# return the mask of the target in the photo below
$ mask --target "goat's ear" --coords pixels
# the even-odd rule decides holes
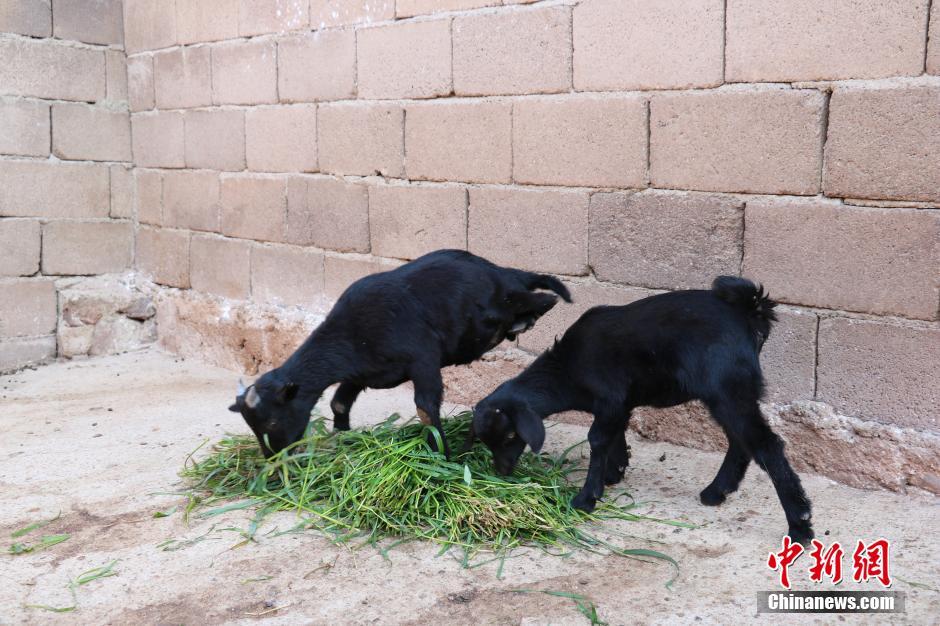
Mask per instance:
[[[542,316],[554,307],[558,301],[558,297],[553,294],[541,292],[514,291],[509,293],[507,297],[514,313],[518,315],[525,315],[537,318]]]
[[[542,419],[536,413],[530,409],[527,408],[517,416],[515,425],[517,433],[530,447],[534,453],[539,453],[543,445],[546,433]]]
[[[288,382],[279,387],[276,392],[276,401],[281,404],[285,404],[293,399],[296,395],[299,389],[298,385],[292,382]]]

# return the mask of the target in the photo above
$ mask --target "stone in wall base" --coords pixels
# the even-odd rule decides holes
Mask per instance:
[[[772,427],[787,443],[787,453],[796,470],[813,471],[849,485],[862,488],[884,488],[900,492],[914,486],[940,495],[940,476],[936,472],[936,459],[940,457],[940,436],[837,415],[830,406],[815,402],[803,401],[782,405],[763,405],[764,413]],[[306,312],[297,308],[269,307],[246,303],[233,303],[199,293],[150,286],[149,292],[156,304],[160,345],[168,351],[253,375],[281,364],[323,319],[323,314]],[[698,402],[667,409],[638,409],[631,420],[631,427],[642,437],[701,449],[722,451],[727,448],[724,434]],[[504,381],[522,371],[535,357],[507,343],[473,364],[444,368],[445,400],[454,403],[472,406]],[[592,416],[570,411],[554,418],[560,421],[589,426]],[[706,475],[717,471],[718,467],[702,469]]]
[[[132,275],[106,275],[102,276],[65,278],[56,281],[58,297],[59,320],[57,326],[58,357],[69,358],[115,354],[151,344],[157,340],[155,308],[150,297],[139,290]]]
[[[323,319],[324,315],[293,308],[270,307],[244,302],[234,303],[193,291],[151,287],[156,307],[160,347],[184,357],[195,357],[210,364],[243,372],[248,375],[256,375],[279,365],[291,354]]]
[[[847,485],[866,488],[885,488],[896,491],[906,491],[909,486],[940,494],[940,479],[937,462],[940,457],[940,436],[929,432],[901,428],[837,414],[831,406],[818,402],[804,401],[780,406],[764,407],[773,427],[788,441],[797,468],[808,468]]]

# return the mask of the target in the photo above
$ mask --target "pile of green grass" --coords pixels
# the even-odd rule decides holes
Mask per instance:
[[[395,415],[371,429],[334,433],[322,416],[313,419],[303,440],[269,460],[262,459],[256,440],[247,436],[230,436],[215,444],[210,454],[198,462],[188,462],[182,473],[192,489],[187,514],[198,509],[202,518],[253,505],[258,511],[245,538],[251,539],[264,516],[275,511],[296,511],[302,516],[298,528],[315,528],[331,534],[339,541],[365,536],[373,544],[390,537],[396,544],[417,538],[440,543],[443,552],[455,547],[462,551],[465,566],[480,552],[490,553],[502,562],[510,550],[524,545],[535,546],[559,555],[581,550],[663,559],[675,565],[671,558],[655,550],[618,548],[587,529],[600,520],[655,521],[686,527],[687,523],[649,518],[632,512],[636,505],[626,493],[600,503],[592,515],[573,508],[568,504],[579,488],[568,476],[581,470],[568,456],[574,446],[558,456],[523,454],[512,477],[494,475],[491,455],[482,443],[449,461],[428,446],[427,436],[439,436],[433,428],[411,421],[399,425],[399,415]],[[471,415],[468,411],[444,421],[444,431],[453,448],[458,449],[467,436]]]

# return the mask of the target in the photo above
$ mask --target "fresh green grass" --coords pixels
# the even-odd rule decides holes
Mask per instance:
[[[256,440],[248,436],[229,436],[215,444],[207,456],[195,462],[190,454],[182,473],[191,490],[184,514],[207,518],[234,510],[252,508],[256,512],[247,530],[240,531],[245,543],[252,540],[265,516],[276,511],[295,511],[302,519],[287,533],[314,527],[329,534],[339,543],[361,538],[373,546],[389,538],[382,553],[403,542],[418,539],[439,543],[442,553],[457,548],[466,567],[481,553],[488,553],[502,565],[511,549],[532,545],[552,554],[564,555],[580,550],[644,559],[655,558],[677,565],[669,556],[654,550],[621,548],[600,537],[611,534],[597,525],[604,520],[650,521],[690,528],[692,524],[646,517],[635,512],[636,503],[624,492],[600,503],[594,513],[587,514],[568,505],[580,486],[570,475],[583,471],[569,457],[574,445],[559,456],[523,454],[512,477],[495,476],[489,451],[479,443],[470,451],[449,461],[428,446],[427,435],[437,436],[438,431],[410,420],[401,425],[398,414],[371,429],[334,433],[322,417],[313,418],[304,439],[266,462],[261,456]],[[470,412],[444,420],[444,430],[453,449],[459,449],[469,431]]]
[[[570,599],[574,601],[579,612],[587,618],[592,626],[608,626],[608,623],[601,620],[598,614],[597,609],[593,601],[588,597],[582,594],[562,591],[522,589],[513,589],[512,593],[539,593],[551,596],[566,598]]]

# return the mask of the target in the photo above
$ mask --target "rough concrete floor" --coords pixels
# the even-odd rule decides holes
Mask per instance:
[[[246,527],[250,512],[236,511],[219,518],[184,523],[179,513],[157,520],[152,513],[184,503],[179,496],[153,494],[178,488],[177,472],[188,453],[202,440],[245,429],[239,417],[226,411],[238,378],[229,372],[151,351],[55,365],[0,378],[0,534],[9,546],[12,530],[61,511],[60,519],[25,539],[53,533],[71,533],[71,539],[39,553],[0,556],[0,624],[61,622],[102,624],[296,623],[586,623],[569,599],[506,592],[518,588],[576,592],[592,597],[602,618],[614,623],[838,622],[839,616],[756,616],[755,591],[777,589],[776,575],[764,565],[769,550],[777,548],[785,522],[768,478],[752,467],[739,493],[718,509],[700,506],[696,496],[718,468],[720,456],[643,440],[632,440],[634,458],[625,483],[649,515],[695,522],[702,527],[688,531],[650,522],[621,524],[618,542],[627,547],[653,547],[676,557],[682,570],[671,590],[664,586],[671,575],[669,566],[612,556],[578,555],[564,559],[529,550],[506,562],[503,580],[497,580],[495,564],[468,570],[430,545],[411,543],[393,549],[389,563],[369,546],[355,551],[333,545],[313,532],[264,538],[269,526],[291,527],[291,514],[272,521],[259,534],[259,542],[231,550],[240,537],[223,527]],[[854,546],[855,539],[885,536],[892,541],[891,569],[897,589],[907,592],[907,615],[894,616],[893,622],[935,623],[940,615],[940,594],[900,580],[940,587],[940,525],[936,498],[855,490],[809,474],[803,481],[814,503],[817,532]],[[366,393],[353,410],[354,426],[383,417],[394,410],[413,411],[408,389]],[[72,600],[66,586],[72,576],[115,559],[117,575],[79,587],[75,612],[58,614],[24,605],[69,606]],[[559,425],[549,430],[549,450],[558,450],[586,436],[583,428]],[[175,551],[161,551],[156,546],[168,538],[193,538],[205,533],[216,524],[206,540]],[[805,556],[793,577],[797,589],[810,588]],[[851,617],[845,621],[884,622],[886,617]],[[864,588],[848,580],[842,589]],[[851,578],[851,555],[844,564]]]

